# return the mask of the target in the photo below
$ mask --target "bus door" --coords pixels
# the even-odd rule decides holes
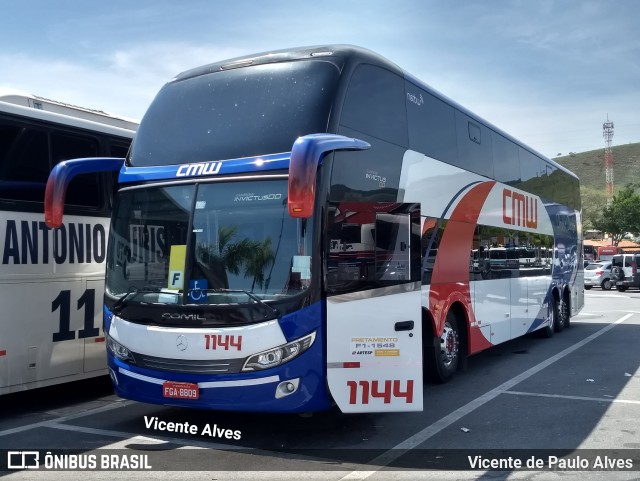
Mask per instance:
[[[339,203],[331,205],[330,212],[326,270],[327,286],[327,375],[329,390],[342,412],[418,411],[423,407],[422,388],[421,281],[420,215],[419,204],[375,203]]]

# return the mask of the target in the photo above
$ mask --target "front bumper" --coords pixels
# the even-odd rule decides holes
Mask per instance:
[[[124,398],[147,403],[193,408],[229,411],[258,412],[309,412],[327,410],[333,405],[326,386],[322,358],[322,344],[317,338],[315,343],[305,352],[298,357],[280,366],[262,371],[236,374],[214,375],[169,373],[136,367],[121,361],[108,351],[108,361],[109,371],[116,394]],[[167,381],[198,384],[199,394],[198,399],[186,399],[168,398],[163,396],[163,384]],[[283,394],[284,383],[292,383],[297,388],[292,392]]]
[[[622,280],[612,280],[615,286],[636,287],[640,287],[640,278],[626,277]]]

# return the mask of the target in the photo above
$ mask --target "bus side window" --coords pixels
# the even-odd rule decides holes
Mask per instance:
[[[329,290],[333,293],[353,292],[403,283],[419,281],[420,269],[419,212],[412,204],[392,204],[386,205],[367,203],[342,203],[331,209],[329,216],[327,264],[327,283]]]
[[[29,201],[44,202],[44,191],[50,168],[49,163],[48,144],[46,132],[23,125],[0,121],[0,198],[15,201]]]
[[[457,163],[457,152],[454,108],[428,92],[407,81],[405,85],[406,91],[406,102],[408,125],[409,145],[410,149],[424,154],[430,157],[452,164]]]
[[[119,158],[124,158],[128,155],[129,146],[125,144],[116,143],[111,141],[109,144],[109,156]]]
[[[422,284],[430,284],[435,268],[435,262],[438,251],[439,244],[447,224],[447,220],[430,217],[426,217],[422,226],[421,246],[422,254]]]
[[[458,160],[453,164],[462,168],[490,178],[494,178],[494,171],[492,147],[492,137],[488,129],[476,122],[468,116],[456,109],[455,114],[458,154]]]
[[[360,152],[335,152],[331,183],[331,200],[342,200],[392,202],[396,201],[402,161],[408,143],[407,132],[406,110],[404,96],[404,79],[398,75],[382,68],[364,64],[357,67],[350,81],[341,114],[338,134],[358,138],[371,144],[370,149]]]
[[[542,168],[540,159],[530,152],[522,148],[519,148],[518,157],[519,155],[520,169],[520,178],[523,185],[519,187],[527,190],[528,186],[530,191],[530,181],[533,181],[540,176]]]
[[[503,136],[492,131],[492,144],[495,180],[510,185],[515,185],[520,180],[520,171],[518,159],[518,147],[512,142],[503,137]]]
[[[402,146],[408,146],[406,114],[404,95],[404,80],[397,75],[382,68],[364,64],[358,66],[351,79],[344,104],[340,123],[345,126],[383,140]]]
[[[91,137],[68,134],[63,134],[55,133],[51,135],[51,147],[53,162],[56,164],[64,160],[87,157],[94,157],[98,155],[98,143],[97,139]],[[73,180],[69,187],[67,195],[67,204],[76,205],[98,208],[101,204],[101,189],[98,174],[82,174]]]

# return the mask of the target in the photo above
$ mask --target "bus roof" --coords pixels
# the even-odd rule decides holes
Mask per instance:
[[[191,69],[181,73],[169,82],[177,81],[218,71],[265,64],[285,62],[315,58],[331,62],[341,68],[348,59],[356,59],[360,62],[368,61],[372,63],[382,64],[400,74],[405,74],[399,67],[380,55],[367,49],[351,45],[322,45],[316,46],[299,47],[258,53],[220,61]]]
[[[10,89],[0,88],[0,102],[4,102],[10,104],[42,111],[51,112],[71,117],[78,118],[112,126],[127,130],[135,131],[138,126],[138,122],[134,120],[112,114],[99,110],[82,107]]]
[[[547,162],[554,167],[578,179],[577,175],[558,163],[518,140],[494,125],[475,114],[448,97],[434,89],[424,82],[386,58],[370,50],[358,46],[343,44],[300,47],[264,52],[242,56],[205,65],[191,69],[181,73],[172,79],[169,83],[219,71],[258,65],[302,60],[314,58],[323,60],[333,63],[341,70],[348,63],[369,63],[379,65],[402,76],[408,81],[417,85],[490,129],[503,136],[524,149]]]

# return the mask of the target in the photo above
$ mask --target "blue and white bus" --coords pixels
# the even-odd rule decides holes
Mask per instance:
[[[127,158],[68,161],[53,172],[48,183],[46,220],[52,227],[61,223],[65,184],[77,171],[119,170],[119,182],[109,238],[104,313],[109,369],[116,392],[123,397],[149,403],[224,410],[279,412],[312,412],[337,406],[344,412],[416,411],[423,409],[423,375],[444,383],[470,355],[536,329],[548,337],[566,326],[583,305],[582,262],[570,253],[582,252],[579,178],[461,107],[373,52],[352,46],[325,46],[264,53],[212,64],[181,73],[162,88],[144,116]],[[473,254],[500,246],[524,246],[533,252],[561,248],[561,263],[541,262],[474,268]]]
[[[106,339],[102,331],[102,306],[107,241],[113,188],[117,178],[111,173],[88,173],[77,178],[70,184],[67,199],[65,224],[55,231],[48,228],[43,220],[45,186],[52,167],[61,161],[80,157],[125,156],[137,127],[134,121],[110,114],[8,89],[0,89],[0,246],[3,250],[0,272],[0,395],[79,380],[107,374],[105,346]]]

